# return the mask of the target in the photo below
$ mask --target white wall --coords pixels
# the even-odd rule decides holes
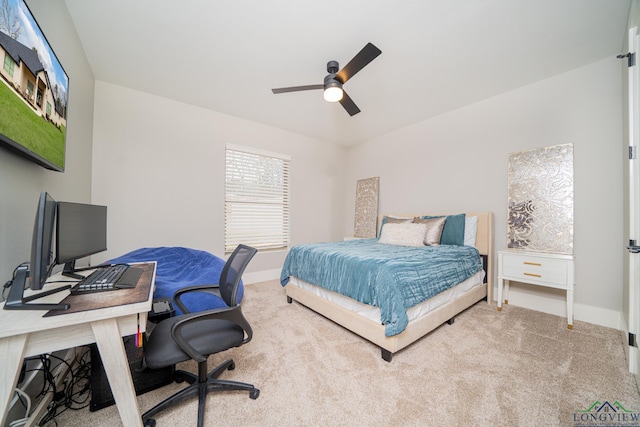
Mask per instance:
[[[612,57],[555,77],[492,98],[388,134],[351,149],[348,156],[347,190],[344,228],[345,236],[353,233],[355,180],[380,175],[380,209],[382,213],[488,211],[495,212],[495,249],[501,250],[506,248],[507,178],[508,153],[570,142],[574,145],[575,218],[574,235],[576,265],[575,318],[619,328],[622,308],[622,249],[624,242],[622,231],[622,110],[620,62]],[[510,303],[566,316],[563,293],[517,284],[510,293]]]
[[[55,199],[89,202],[91,198],[91,151],[93,112],[93,76],[63,0],[27,0],[29,6],[70,79],[67,140],[66,141],[66,169],[64,173],[49,171],[1,147],[0,152],[0,279],[2,284],[9,280],[15,267],[22,262],[28,260],[33,224],[38,196],[41,191],[48,191]]]
[[[102,261],[141,247],[182,246],[202,249],[224,258],[224,220],[225,144],[243,145],[292,156],[290,172],[292,185],[291,196],[292,244],[335,239],[342,237],[341,217],[344,211],[342,191],[345,150],[328,143],[259,124],[104,82],[98,81],[96,85],[93,160],[93,203],[108,205],[108,251],[92,258],[97,261]],[[269,270],[278,277],[286,251],[259,252],[247,269],[247,273]]]

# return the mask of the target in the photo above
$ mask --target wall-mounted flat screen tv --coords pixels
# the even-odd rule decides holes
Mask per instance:
[[[46,168],[58,171],[64,171],[65,161],[65,144],[67,128],[68,91],[69,79],[32,14],[23,0],[0,0],[0,145],[18,153]]]

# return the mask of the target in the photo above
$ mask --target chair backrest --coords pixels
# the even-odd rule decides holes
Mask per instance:
[[[220,294],[227,305],[231,307],[238,305],[237,297],[239,284],[243,273],[249,262],[257,252],[257,249],[250,246],[239,244],[227,260],[223,268],[220,276],[219,285]]]

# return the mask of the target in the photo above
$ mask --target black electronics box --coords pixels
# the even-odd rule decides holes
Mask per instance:
[[[135,390],[137,395],[142,394],[172,383],[175,366],[152,370],[148,368],[142,368],[143,348],[135,347],[135,335],[123,337],[124,345]],[[96,344],[91,344],[91,394],[90,411],[95,411],[110,406],[115,403],[102,363]],[[174,311],[170,302],[166,304],[164,299],[155,301],[149,314],[149,322],[155,322],[173,316]],[[148,323],[147,330],[149,331],[154,325]]]
[[[152,305],[152,309],[148,315],[148,320],[153,323],[157,323],[161,321],[174,315],[175,311],[171,302],[171,298],[159,298],[153,300]]]
[[[174,366],[165,368],[152,370],[147,368],[142,369],[142,359],[143,349],[135,347],[135,335],[123,337],[131,375],[136,393],[138,395],[148,392],[169,384],[173,382]],[[96,344],[91,344],[91,394],[90,411],[95,411],[112,405],[115,403],[105,371]]]

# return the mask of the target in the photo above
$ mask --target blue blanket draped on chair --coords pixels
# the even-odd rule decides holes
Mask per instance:
[[[157,247],[153,248],[143,248],[132,251],[107,262],[112,264],[157,261],[154,298],[171,298],[178,289],[189,286],[205,284],[217,284],[225,261],[220,258],[205,251],[181,247]],[[226,307],[225,303],[219,298],[213,295],[202,292],[197,292],[183,297],[186,306],[193,312],[217,308]],[[238,294],[238,303],[242,300],[244,289],[241,281]],[[176,314],[182,314],[176,306]]]

